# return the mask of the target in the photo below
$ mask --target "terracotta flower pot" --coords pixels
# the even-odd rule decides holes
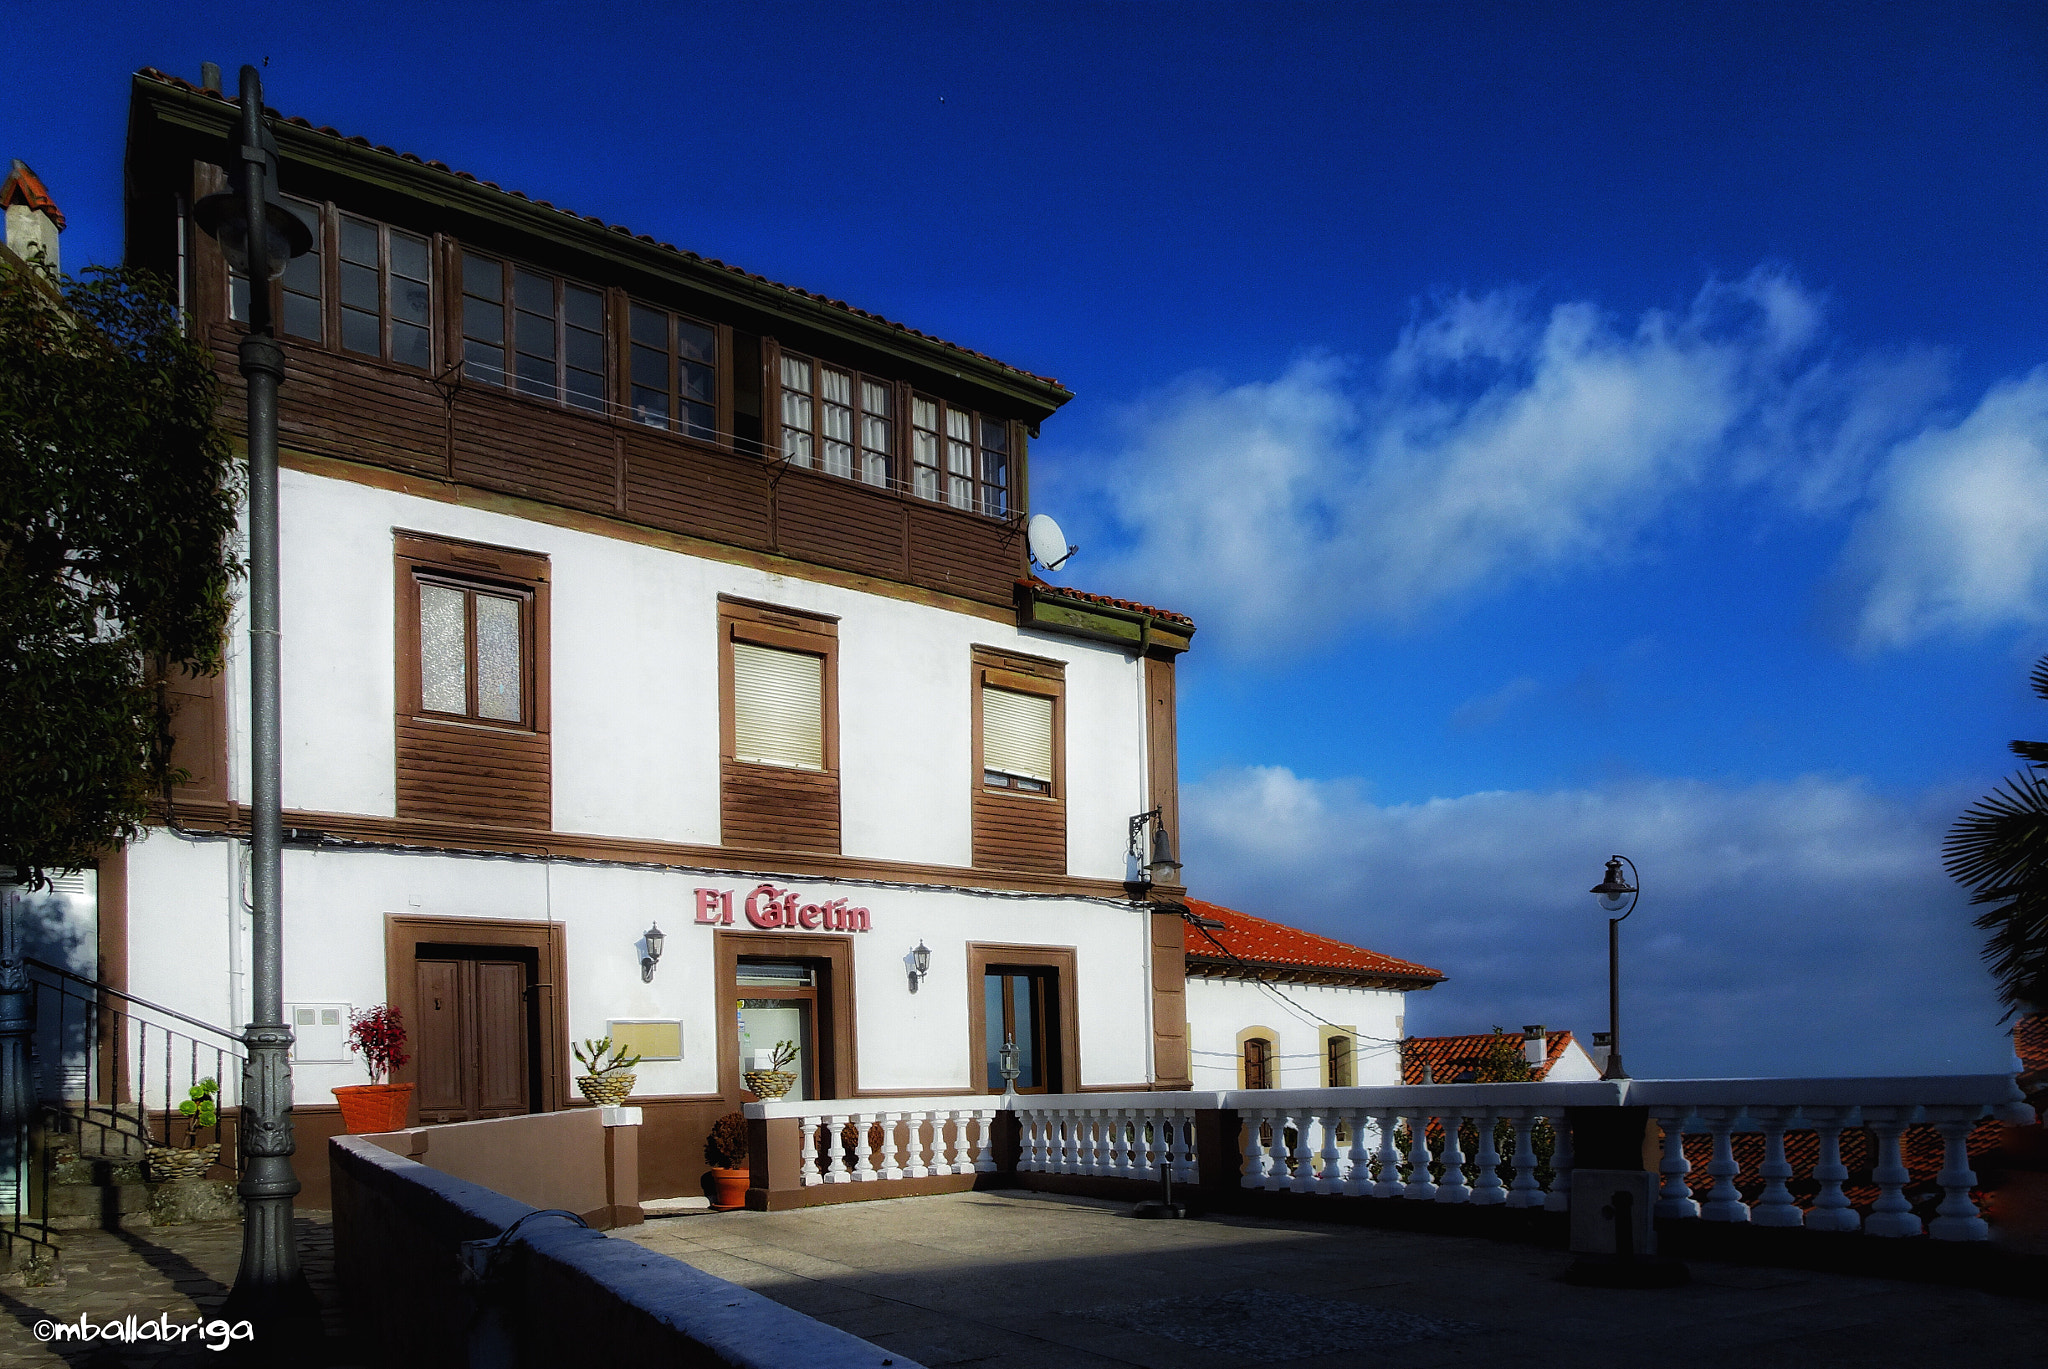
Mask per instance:
[[[724,1211],[742,1208],[746,1205],[746,1196],[751,1180],[751,1173],[749,1168],[728,1169],[724,1168],[713,1168],[709,1173],[710,1205],[713,1210]]]
[[[348,1134],[372,1134],[398,1130],[405,1127],[414,1085],[385,1083],[336,1087],[332,1089],[341,1110]]]

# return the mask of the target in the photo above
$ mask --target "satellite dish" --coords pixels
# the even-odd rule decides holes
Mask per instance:
[[[1053,518],[1045,514],[1035,514],[1028,520],[1027,539],[1030,555],[1041,567],[1049,571],[1057,570],[1078,548],[1067,543],[1064,532]]]

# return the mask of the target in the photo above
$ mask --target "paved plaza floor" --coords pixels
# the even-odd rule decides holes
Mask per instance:
[[[1478,1239],[1268,1219],[1223,1217],[1177,1222],[1132,1220],[1125,1205],[1011,1192],[973,1192],[796,1210],[679,1216],[614,1233],[744,1286],[931,1367],[1221,1369],[1282,1362],[1303,1369],[1343,1366],[1523,1365],[1689,1369],[1694,1366],[1930,1366],[1964,1355],[1972,1364],[2048,1365],[2048,1303],[1926,1284],[1692,1261],[1689,1286],[1653,1292],[1578,1288],[1560,1281],[1569,1257],[1560,1252]]]

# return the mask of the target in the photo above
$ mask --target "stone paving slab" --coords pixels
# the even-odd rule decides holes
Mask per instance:
[[[120,1231],[89,1230],[65,1232],[60,1282],[46,1287],[0,1289],[0,1366],[91,1366],[96,1369],[178,1369],[222,1364],[224,1356],[204,1348],[195,1336],[169,1347],[152,1340],[133,1344],[39,1341],[33,1329],[39,1321],[74,1322],[83,1314],[97,1324],[134,1314],[140,1321],[167,1314],[174,1326],[216,1317],[239,1267],[242,1229],[239,1220]],[[360,1363],[349,1347],[334,1285],[332,1232],[328,1212],[299,1210],[295,1217],[301,1263],[321,1307],[326,1343],[294,1358],[300,1364],[340,1369]]]
[[[1172,1222],[1131,1220],[1124,1205],[1039,1194],[972,1192],[761,1213],[741,1212],[662,1219],[612,1234],[670,1255],[931,1366],[1025,1369],[1130,1365],[1156,1369],[1212,1369],[1281,1362],[1296,1369],[1569,1363],[1576,1369],[1693,1369],[1929,1365],[1966,1348],[1972,1363],[2048,1364],[2048,1303],[1904,1281],[1692,1261],[1693,1283],[1671,1290],[1601,1290],[1563,1284],[1565,1253],[1477,1239],[1243,1216]],[[1147,1330],[1147,1316],[1174,1317],[1176,1334]]]

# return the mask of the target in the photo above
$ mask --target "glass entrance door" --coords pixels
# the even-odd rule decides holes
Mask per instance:
[[[802,962],[743,961],[737,966],[738,1006],[738,1052],[741,1072],[771,1069],[777,1045],[787,1041],[795,1046],[796,1056],[782,1068],[796,1076],[796,1083],[784,1097],[793,1101],[818,1098],[816,1068],[818,1054],[814,1032],[818,999],[815,969]]]
[[[1057,986],[1055,972],[1050,969],[992,966],[984,974],[984,1023],[985,1087],[993,1093],[1004,1090],[1000,1052],[1006,1041],[1014,1042],[1017,1052],[1017,1092],[1057,1092]]]

